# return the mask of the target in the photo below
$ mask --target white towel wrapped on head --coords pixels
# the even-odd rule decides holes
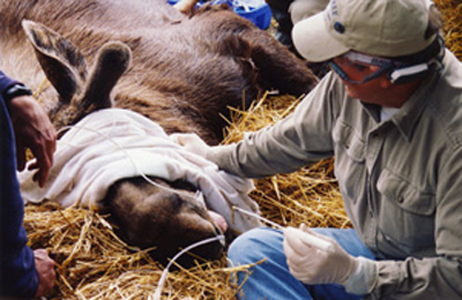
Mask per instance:
[[[232,210],[233,205],[249,211],[259,213],[258,205],[247,195],[254,187],[252,181],[235,176],[218,169],[216,165],[200,156],[187,151],[173,141],[158,124],[139,114],[128,110],[113,108],[97,111],[87,116],[65,133],[58,143],[54,158],[54,164],[51,170],[45,187],[41,188],[32,180],[34,172],[25,171],[18,174],[24,201],[37,203],[47,199],[55,201],[65,207],[76,205],[97,210],[102,208],[102,201],[111,185],[119,179],[135,177],[141,174],[162,178],[169,181],[184,180],[201,190],[205,198],[204,206],[222,215],[231,229],[242,232],[261,225],[259,220]]]

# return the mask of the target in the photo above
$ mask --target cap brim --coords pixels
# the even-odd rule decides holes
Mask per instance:
[[[313,16],[296,23],[292,31],[292,37],[294,45],[299,54],[303,56],[307,60],[313,62],[321,62],[326,61],[349,51],[350,49],[344,44],[333,37],[326,26],[326,23],[324,19],[324,11]]]

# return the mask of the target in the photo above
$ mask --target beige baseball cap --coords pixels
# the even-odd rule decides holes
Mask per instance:
[[[431,0],[331,0],[325,10],[296,24],[293,29],[292,34],[294,44],[298,52],[309,61],[316,62],[325,61],[345,53],[351,50],[375,56],[388,57],[396,57],[414,54],[428,47],[434,40],[436,34],[426,39],[425,35],[429,22],[429,12],[431,4]]]

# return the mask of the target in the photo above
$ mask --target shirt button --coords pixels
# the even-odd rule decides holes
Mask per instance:
[[[403,203],[404,201],[404,197],[402,196],[398,198],[398,203]]]

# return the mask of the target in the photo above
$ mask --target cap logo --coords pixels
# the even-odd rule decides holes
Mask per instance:
[[[334,19],[334,18],[339,16],[338,6],[336,0],[331,0],[326,11],[325,17],[328,24],[331,24]],[[334,26],[335,31],[336,31],[341,34],[345,32],[345,28],[339,21],[335,22],[333,28]]]
[[[331,3],[330,7],[332,12],[332,15],[338,16],[339,15],[338,12],[338,7],[336,1],[337,0],[332,0]]]
[[[325,16],[327,20],[327,22],[331,22],[333,18],[333,16],[338,16],[338,8],[336,2],[336,0],[332,0],[328,5]]]

